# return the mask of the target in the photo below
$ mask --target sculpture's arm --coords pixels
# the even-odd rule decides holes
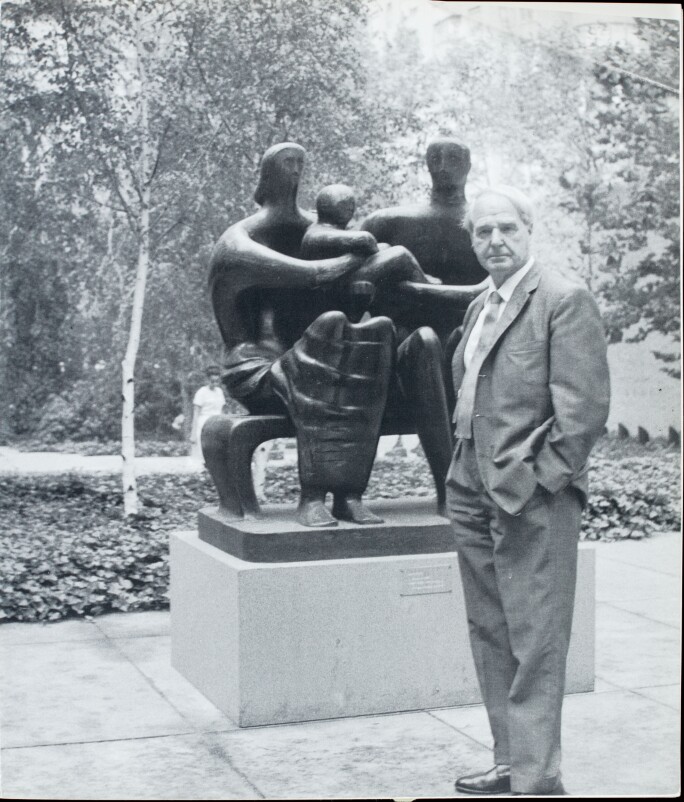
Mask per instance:
[[[331,227],[318,225],[313,232],[310,228],[305,235],[302,244],[302,256],[315,259],[320,255],[324,254],[337,256],[347,254],[355,254],[368,256],[378,252],[378,244],[370,232],[350,230],[342,230]]]
[[[335,258],[315,260],[310,261],[287,256],[253,240],[243,228],[238,225],[226,232],[217,245],[212,256],[212,275],[215,279],[219,274],[228,268],[238,285],[266,288],[316,288],[335,281],[356,271],[365,261],[364,257],[351,254]]]
[[[428,280],[413,255],[404,246],[392,246],[380,250],[371,256],[367,257],[362,267],[353,276],[353,281],[360,280],[370,281],[385,288],[398,286],[403,280],[418,284]]]
[[[359,223],[358,228],[359,230],[368,232],[372,234],[378,242],[382,242],[392,238],[388,236],[391,228],[391,214],[398,210],[394,208],[378,210],[370,214]]]
[[[427,301],[431,299],[448,301],[465,308],[487,287],[487,281],[474,285],[458,285],[423,283],[418,283],[411,281],[403,281],[398,286],[399,291],[416,300]]]

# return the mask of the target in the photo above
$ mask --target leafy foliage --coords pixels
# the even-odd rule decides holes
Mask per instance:
[[[397,56],[407,32],[400,31],[381,62],[395,73],[377,82],[392,87],[395,108],[402,105],[418,123],[397,135],[395,147],[403,148],[404,163],[399,175],[405,184],[406,197],[418,196],[417,174],[425,173],[421,160],[415,160],[415,143],[437,134],[456,136],[472,148],[471,192],[498,182],[523,188],[535,202],[535,253],[542,263],[562,272],[573,272],[586,282],[601,304],[611,342],[643,340],[650,332],[658,332],[678,343],[680,311],[679,262],[679,25],[673,20],[638,19],[631,30],[618,35],[601,25],[547,27],[541,32],[523,24],[513,25],[504,36],[485,26],[451,30],[424,60],[408,49],[405,63]],[[679,354],[656,353],[670,375],[678,375]],[[414,70],[410,81],[402,80],[408,62]]]
[[[656,331],[679,343],[680,297],[679,224],[680,202],[679,159],[677,147],[679,119],[678,74],[678,24],[667,20],[643,19],[636,22],[640,48],[613,45],[606,54],[607,63],[593,65],[587,107],[578,144],[580,157],[561,174],[559,181],[564,191],[563,207],[583,220],[583,235],[580,242],[584,276],[601,301],[609,342],[640,341]],[[679,355],[672,352],[654,352],[668,374],[679,377]]]
[[[215,504],[215,491],[207,475],[142,476],[139,481],[143,512],[133,518],[124,518],[117,478],[73,475],[58,477],[3,477],[0,481],[0,507],[4,512],[4,524],[0,537],[0,619],[7,621],[57,620],[69,616],[95,615],[113,611],[160,609],[168,605],[168,533],[173,530],[195,528],[197,509]],[[680,527],[678,453],[652,442],[645,446],[604,439],[594,459],[591,498],[584,522],[583,537],[590,540],[636,539]],[[433,495],[432,481],[424,459],[376,462],[367,494],[367,499]],[[297,466],[282,464],[269,466],[266,487],[269,502],[295,503],[298,492]]]
[[[203,382],[203,365],[219,361],[222,346],[206,292],[207,263],[213,244],[227,225],[254,211],[252,196],[260,154],[274,142],[297,138],[310,154],[301,200],[310,207],[320,185],[343,180],[362,184],[368,160],[377,156],[378,126],[384,115],[365,96],[365,0],[351,0],[332,9],[324,0],[256,0],[245,5],[237,0],[178,3],[168,0],[115,0],[57,3],[40,0],[3,6],[2,88],[7,101],[1,113],[0,246],[5,257],[0,274],[0,382],[11,390],[0,397],[15,433],[44,430],[54,438],[99,432],[113,437],[120,414],[121,359],[124,353],[144,215],[149,213],[150,280],[146,295],[136,382],[138,431],[160,433],[159,421],[171,421],[181,411],[190,419],[192,394]],[[149,114],[140,113],[143,99]]]

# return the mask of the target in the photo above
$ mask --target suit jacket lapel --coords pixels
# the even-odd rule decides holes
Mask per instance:
[[[486,352],[485,358],[525,307],[531,293],[537,288],[540,277],[540,271],[536,262],[528,273],[516,287],[510,300],[507,304],[497,324],[493,338]]]

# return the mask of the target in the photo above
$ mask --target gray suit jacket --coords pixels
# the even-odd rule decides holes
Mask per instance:
[[[607,419],[610,393],[605,337],[597,305],[589,291],[535,264],[517,287],[497,324],[494,337],[478,378],[473,420],[473,434],[479,470],[485,487],[498,505],[511,514],[518,514],[540,484],[553,494],[569,485],[576,486],[586,504],[587,484],[587,458]],[[452,360],[453,383],[457,394],[464,376],[464,348],[485,301],[484,292],[468,307],[463,326],[464,334]]]

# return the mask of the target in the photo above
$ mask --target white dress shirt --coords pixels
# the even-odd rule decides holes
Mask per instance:
[[[496,291],[502,300],[498,307],[497,321],[500,318],[515,289],[532,267],[535,259],[531,257],[526,264],[511,276],[497,289],[491,277],[488,277],[488,287],[485,302],[468,339],[464,352],[464,365],[468,368],[479,341],[484,320],[487,310],[487,306],[491,294]]]

